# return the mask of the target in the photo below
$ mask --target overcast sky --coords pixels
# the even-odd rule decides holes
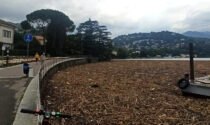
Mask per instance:
[[[77,25],[91,18],[93,20],[98,20],[101,25],[106,25],[112,33],[112,37],[119,35],[132,33],[137,32],[149,32],[153,31],[155,32],[160,31],[167,30],[175,32],[182,33],[189,30],[196,31],[210,31],[210,0],[0,0],[0,18],[3,19],[14,22],[20,22],[25,19],[26,15],[36,10],[41,9],[54,9],[59,10],[65,13]]]

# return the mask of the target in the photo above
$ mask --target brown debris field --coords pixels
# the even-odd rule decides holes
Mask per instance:
[[[137,125],[152,124],[159,125],[157,124],[168,125],[178,124],[209,125],[210,123],[210,98],[205,98],[190,96],[183,96],[181,90],[176,85],[178,80],[184,76],[184,74],[189,72],[189,61],[160,61],[126,60],[115,60],[110,62],[103,62],[87,64],[73,67],[70,67],[55,74],[48,81],[44,89],[44,93],[42,93],[42,103],[46,110],[55,111],[55,110],[72,115],[71,119],[63,119],[54,118],[50,120],[52,125],[76,125],[81,124],[94,125],[98,124],[103,125],[111,124],[116,125]],[[195,61],[195,76],[198,77],[204,76],[210,74],[210,61]]]

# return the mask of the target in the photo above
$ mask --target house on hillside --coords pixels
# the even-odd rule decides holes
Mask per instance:
[[[14,40],[14,32],[16,27],[15,26],[15,25],[9,22],[7,22],[3,20],[0,19],[0,45],[1,49],[0,47],[1,50],[5,50],[5,48],[13,49],[12,48],[12,47]]]

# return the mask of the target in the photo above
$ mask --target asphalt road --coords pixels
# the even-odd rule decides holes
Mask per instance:
[[[29,78],[23,78],[3,79],[4,78],[0,79],[0,125],[11,125],[14,119],[16,112],[17,109],[22,97],[23,97],[24,92],[30,80]]]
[[[0,78],[20,78],[25,76],[25,74],[23,72],[22,64],[18,65],[10,67],[0,69]],[[38,74],[37,73],[40,67],[40,63],[38,61],[37,63],[35,62],[31,63],[30,62],[30,67],[32,67],[34,71],[34,74]]]

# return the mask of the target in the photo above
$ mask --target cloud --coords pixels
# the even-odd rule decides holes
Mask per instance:
[[[185,20],[179,23],[176,24],[178,25],[174,25],[174,30],[179,31],[179,30],[182,31],[186,31],[190,30],[195,31],[209,31],[210,29],[210,11],[205,11],[207,12],[201,12],[193,13],[187,16]]]
[[[93,20],[98,20],[101,25],[106,25],[112,33],[112,37],[122,34],[134,33],[135,32],[144,32],[157,31],[168,30],[176,32],[183,32],[189,30],[194,30],[205,31],[210,28],[210,15],[208,10],[210,9],[210,0],[59,0],[61,1],[55,0],[1,0],[0,9],[0,18],[8,20],[15,22],[19,22],[25,19],[26,15],[36,10],[49,8],[59,10],[65,13],[72,20],[78,25],[83,22],[90,18]]]
[[[34,11],[42,8],[46,8],[48,3],[47,1],[39,0],[10,0],[12,1],[8,0],[1,0],[0,9],[0,18],[1,18],[11,21],[15,22],[19,22],[25,19],[27,14],[28,14]]]

